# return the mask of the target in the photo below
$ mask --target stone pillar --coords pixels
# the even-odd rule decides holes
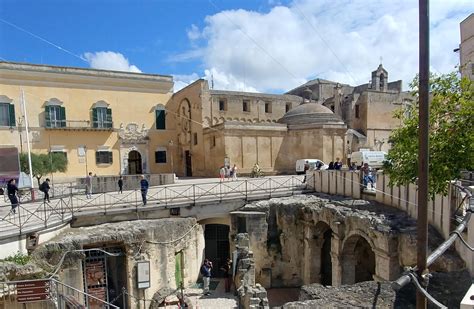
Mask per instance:
[[[398,278],[400,274],[400,267],[399,263],[398,254],[394,253],[390,254],[390,253],[375,249],[374,251],[375,257],[375,266],[376,264],[375,271],[374,280],[379,281],[390,281],[394,280]]]
[[[332,235],[331,246],[332,275],[332,285],[336,287],[341,286],[342,282],[342,266],[341,262],[342,258],[341,256],[342,250],[342,242],[339,237],[340,236],[336,235],[333,231]]]

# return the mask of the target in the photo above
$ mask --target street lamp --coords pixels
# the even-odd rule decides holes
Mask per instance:
[[[171,162],[171,170],[172,174],[174,174],[174,170],[173,157],[173,148],[172,148],[174,145],[173,140],[169,140],[168,144],[170,148],[171,156],[170,154]]]

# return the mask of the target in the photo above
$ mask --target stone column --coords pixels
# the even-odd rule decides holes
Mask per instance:
[[[374,251],[375,257],[375,271],[374,280],[379,281],[385,281],[383,280],[389,281],[394,280],[398,278],[400,274],[400,268],[399,261],[397,253],[390,253],[375,249]]]
[[[332,234],[331,247],[332,272],[332,285],[336,287],[341,286],[342,282],[342,266],[341,262],[342,258],[341,256],[342,250],[342,242],[339,237],[339,236],[334,233],[334,230]]]

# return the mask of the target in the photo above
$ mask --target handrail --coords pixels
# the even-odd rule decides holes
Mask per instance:
[[[91,199],[87,199],[85,195],[72,192],[67,196],[51,199],[51,203],[40,202],[32,203],[22,203],[18,206],[16,215],[7,214],[0,218],[0,234],[0,239],[38,231],[69,222],[79,216],[95,214],[105,214],[111,210],[136,211],[151,211],[150,207],[142,206],[139,189],[125,191],[119,195],[109,192],[94,194]],[[293,176],[273,178],[271,177],[219,182],[206,182],[195,184],[177,184],[163,185],[150,187],[147,195],[148,205],[154,205],[158,202],[160,206],[168,207],[188,205],[193,207],[197,203],[203,203],[215,200],[222,201],[242,200],[246,201],[250,198],[268,198],[277,194],[281,196],[292,196],[296,190],[306,190],[306,184],[301,181],[303,176]]]

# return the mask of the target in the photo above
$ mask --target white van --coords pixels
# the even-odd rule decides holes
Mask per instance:
[[[354,163],[359,167],[363,166],[364,163],[368,163],[369,166],[373,168],[382,168],[383,164],[386,159],[386,153],[382,151],[360,151],[356,152],[351,153],[351,163]]]
[[[304,174],[304,167],[306,162],[308,162],[309,166],[309,170],[313,170],[317,169],[318,163],[322,164],[321,165],[321,170],[325,170],[329,167],[324,162],[318,159],[300,159],[296,161],[296,174]]]

